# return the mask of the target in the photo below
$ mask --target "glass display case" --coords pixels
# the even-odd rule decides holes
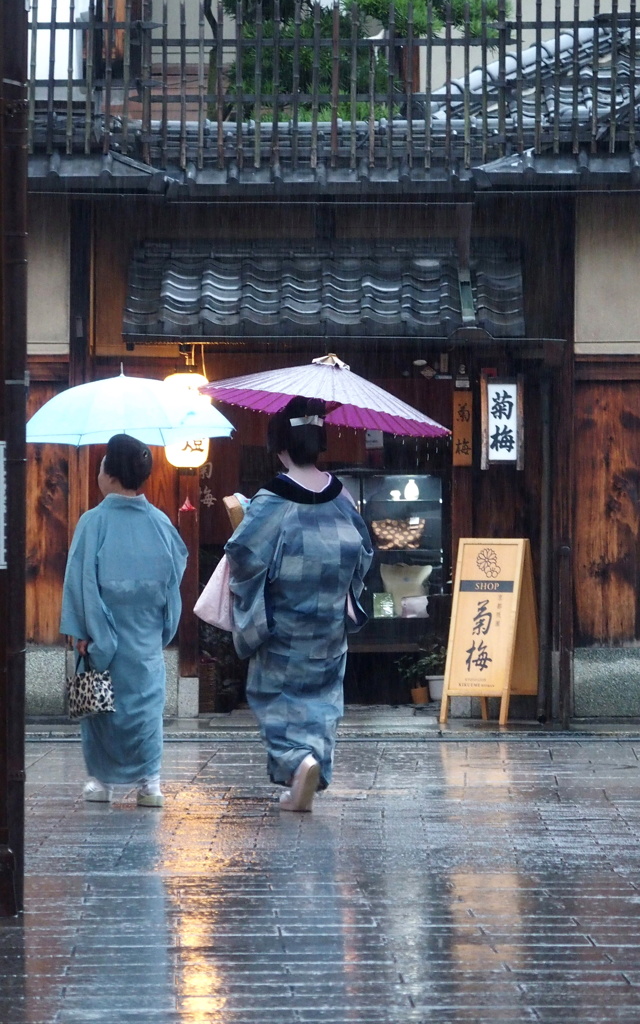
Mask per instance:
[[[409,649],[426,635],[440,631],[443,600],[449,578],[445,523],[442,479],[439,475],[386,473],[376,470],[347,468],[334,471],[353,498],[368,527],[374,547],[374,561],[367,577],[363,604],[370,618],[363,631],[352,638],[351,649]]]

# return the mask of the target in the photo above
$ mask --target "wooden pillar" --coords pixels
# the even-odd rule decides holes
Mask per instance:
[[[553,472],[553,498],[554,540],[553,551],[557,574],[553,605],[554,633],[554,646],[557,652],[557,670],[553,695],[553,716],[564,728],[568,727],[572,711],[573,682],[574,622],[573,522],[574,455],[574,304],[567,296],[574,296],[575,266],[575,198],[565,197],[557,202],[554,236],[550,243],[548,258],[559,279],[558,290],[560,297],[557,317],[558,337],[565,340],[559,353],[558,366],[553,378],[555,386],[552,398],[552,428],[554,459]]]
[[[452,467],[451,545],[451,566],[456,569],[458,544],[460,537],[474,537],[473,506],[473,465],[460,465]],[[456,220],[457,230],[456,239],[458,263],[458,271],[461,293],[461,308],[465,309],[461,283],[469,278],[471,231],[474,209],[472,203],[461,203],[456,206]],[[463,363],[469,373],[468,353],[462,348],[458,348],[449,356],[453,363],[450,369],[455,379],[458,366]],[[470,426],[473,449],[473,463],[479,465],[479,432],[472,419]],[[461,328],[458,334],[463,336],[475,329],[475,325]],[[470,375],[472,388],[474,388],[474,374]],[[475,400],[474,404],[477,410],[480,406]],[[477,411],[474,419],[477,424]]]
[[[91,380],[90,344],[92,333],[91,311],[92,307],[92,263],[93,223],[92,208],[89,203],[81,201],[72,203],[70,214],[70,274],[69,297],[70,309],[69,350],[69,388],[79,385]],[[69,449],[68,539],[70,545],[79,517],[89,508],[90,446],[85,445],[75,449]]]
[[[564,356],[558,377],[556,393],[556,428],[554,432],[556,459],[554,470],[554,492],[557,564],[556,623],[556,641],[558,653],[558,686],[554,701],[554,715],[564,728],[568,727],[572,711],[574,633],[573,570],[573,479],[574,469],[573,446],[574,366],[572,342],[568,341],[565,347]]]
[[[408,86],[413,94],[420,92],[420,47],[415,45],[411,47],[407,45],[400,48],[400,74],[405,94]]]
[[[473,467],[452,467],[451,524],[451,565],[455,569],[457,558],[458,544],[461,537],[473,537]]]
[[[574,415],[574,359],[573,355],[575,271],[575,197],[564,194],[542,197],[533,193],[514,200],[512,214],[518,218],[521,228],[525,290],[525,322],[533,324],[537,338],[545,339],[543,372],[549,375],[550,387],[551,480],[550,485],[551,523],[546,584],[548,589],[550,642],[549,659],[550,669],[544,682],[550,681],[551,690],[544,700],[554,721],[563,727],[568,725],[572,709],[574,631],[573,557]]]
[[[192,611],[199,594],[199,496],[200,482],[199,471],[182,469],[178,471],[180,507],[178,517],[178,529],[189,552],[187,565],[181,586],[182,612],[178,634],[179,650],[179,677],[198,677],[199,649],[198,620]]]
[[[26,394],[26,195],[27,183],[26,116],[27,20],[23,0],[5,0],[0,7],[0,246],[0,441],[3,449],[0,470],[0,635],[0,917],[16,914],[23,906],[24,845],[24,721],[25,697],[25,486],[26,467],[25,434]]]

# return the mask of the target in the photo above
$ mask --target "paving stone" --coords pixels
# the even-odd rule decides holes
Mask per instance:
[[[623,738],[565,739],[559,736],[513,740],[342,739],[338,747],[335,784],[317,799],[312,815],[281,815],[276,792],[265,777],[262,747],[250,738],[166,743],[164,768],[165,810],[137,809],[134,790],[120,789],[112,806],[86,805],[80,797],[84,771],[79,745],[75,740],[28,742],[26,910],[20,921],[0,921],[0,1021],[4,1024],[454,1024],[637,1024],[640,1019],[640,744]]]

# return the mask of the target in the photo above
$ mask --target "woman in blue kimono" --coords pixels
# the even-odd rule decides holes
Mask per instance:
[[[137,803],[142,806],[162,807],[160,773],[163,737],[162,717],[165,700],[165,665],[162,651],[177,631],[181,608],[179,587],[186,563],[187,549],[170,520],[138,492],[152,470],[152,457],[149,448],[131,436],[120,434],[110,438],[97,480],[105,500],[80,518],[70,548],[64,584],[60,632],[76,638],[79,654],[88,653],[93,667],[111,673],[116,712],[91,716],[81,722],[83,751],[89,779],[83,790],[86,801],[110,802],[114,784],[137,784]]]
[[[310,811],[316,790],[326,788],[331,780],[337,725],[343,713],[343,680],[346,661],[347,631],[359,628],[367,619],[358,602],[373,552],[366,526],[338,479],[316,467],[318,455],[326,449],[325,405],[318,400],[297,397],[269,421],[268,449],[277,453],[286,470],[256,493],[241,523],[226,546],[233,597],[233,636],[239,657],[250,657],[246,698],[258,720],[268,755],[268,771],[272,782],[290,787],[279,799],[282,811]]]

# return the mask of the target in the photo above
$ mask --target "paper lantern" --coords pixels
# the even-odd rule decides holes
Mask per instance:
[[[172,444],[165,447],[165,454],[168,462],[177,468],[197,468],[201,466],[207,461],[209,452],[209,437],[200,437]],[[206,377],[199,373],[174,373],[165,378],[165,383],[169,386],[184,391],[194,391],[194,402],[202,401],[210,404],[210,399],[198,393],[198,388],[208,382]]]

